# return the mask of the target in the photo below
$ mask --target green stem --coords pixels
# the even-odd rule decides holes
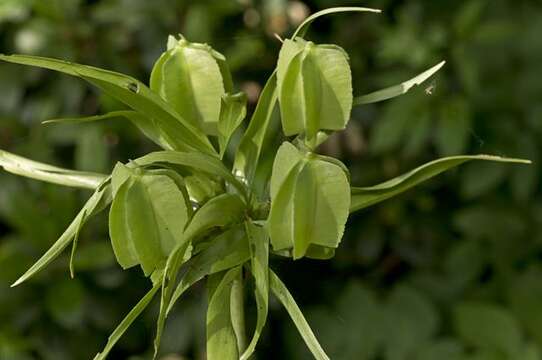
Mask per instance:
[[[231,296],[231,316],[233,328],[237,338],[237,342],[239,354],[243,353],[247,346],[247,342],[245,324],[244,299],[244,293],[243,276],[241,271],[239,277],[234,280],[232,285]]]

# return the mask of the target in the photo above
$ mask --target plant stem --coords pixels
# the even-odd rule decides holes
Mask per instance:
[[[231,293],[231,309],[230,309],[233,328],[237,338],[237,343],[240,356],[243,353],[247,346],[245,323],[244,300],[244,294],[243,275],[241,271],[239,277],[233,281]]]

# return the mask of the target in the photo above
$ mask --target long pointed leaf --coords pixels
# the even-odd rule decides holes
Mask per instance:
[[[224,194],[214,198],[203,205],[193,216],[184,233],[185,241],[176,245],[169,256],[167,260],[162,281],[162,296],[159,316],[157,324],[157,334],[155,338],[155,357],[156,357],[161,336],[169,308],[173,305],[172,297],[178,273],[181,266],[185,260],[185,253],[190,243],[199,235],[209,229],[218,226],[222,227],[230,224],[239,219],[242,215],[245,207],[242,201],[238,195],[230,194]]]
[[[167,150],[173,150],[172,146],[168,143],[160,133],[159,129],[155,126],[153,121],[148,119],[144,116],[135,111],[127,110],[122,110],[120,111],[115,111],[100,115],[84,117],[66,118],[51,119],[41,122],[44,124],[71,123],[82,123],[121,118],[125,118],[129,120],[147,137],[158,145]]]
[[[424,82],[443,67],[446,61],[443,61],[411,79],[396,85],[354,98],[353,106],[378,102],[402,95],[408,92],[411,88]]]
[[[449,169],[469,161],[476,160],[503,162],[526,164],[530,164],[529,160],[502,157],[487,155],[469,155],[465,156],[455,156],[438,159],[430,162],[412,170],[409,172],[380,184],[369,187],[352,187],[351,192],[352,196],[350,212],[356,211],[378,203],[401,193],[420,183],[429,179]]]
[[[302,37],[305,35],[308,28],[311,23],[318,18],[323,16],[337,13],[352,12],[366,12],[381,13],[381,10],[372,8],[358,7],[332,7],[334,8],[329,8],[318,12],[308,17],[301,23],[293,34],[292,39],[295,39],[297,36]]]
[[[69,265],[70,275],[72,279],[75,277],[75,270],[74,265],[75,253],[77,248],[80,232],[82,227],[86,221],[86,217],[87,215],[85,210],[77,226],[76,230],[72,244],[72,248],[70,256]]]
[[[190,252],[190,245],[188,241],[180,243],[174,248],[170,256],[168,257],[161,282],[162,293],[161,295],[159,315],[157,320],[156,333],[154,341],[154,347],[153,360],[157,357],[163,331],[168,313],[167,310],[170,305],[173,292],[173,285],[176,281],[178,271],[183,262],[187,258],[186,254]]]
[[[239,276],[241,271],[241,267],[236,267],[229,270],[224,274],[215,274],[210,277],[208,282],[209,294],[209,300],[207,314],[207,324],[206,328],[207,332],[207,360],[235,359],[239,358],[236,335],[232,323],[230,307],[232,282]]]
[[[134,307],[121,322],[113,332],[110,336],[106,345],[103,350],[94,357],[94,360],[105,360],[110,351],[120,338],[134,321],[143,311],[148,305],[154,297],[157,292],[160,288],[161,283],[157,282],[152,288]]]
[[[247,98],[245,94],[241,92],[241,93],[223,95],[221,102],[222,103],[219,121],[218,124],[218,138],[221,158],[223,157],[228,147],[229,143],[231,137],[242,122],[246,115],[246,110]]]
[[[194,284],[206,276],[240,265],[250,259],[249,245],[244,231],[234,227],[215,238],[210,245],[199,253],[188,262],[184,274],[174,292],[167,312],[169,313],[173,306],[184,293],[188,289]]]
[[[269,282],[271,290],[286,309],[298,330],[303,339],[313,355],[318,360],[329,360],[329,358],[324,351],[319,343],[302,313],[292,296],[284,284],[273,271],[269,268]]]
[[[66,61],[35,56],[17,55],[0,55],[0,60],[20,64],[34,66],[61,72],[84,79],[127,105],[146,117],[154,120],[171,146],[177,150],[198,150],[216,156],[216,152],[204,134],[187,122],[178,114],[168,104],[141,82],[136,79],[126,75],[85,65],[77,64]]]
[[[4,170],[14,174],[61,185],[91,189],[96,189],[108,176],[95,173],[70,170],[30,160],[0,149],[0,165]]]
[[[60,237],[38,261],[33,265],[16,281],[11,286],[13,287],[18,285],[27,280],[43,269],[48,264],[58,256],[72,241],[79,227],[83,217],[88,218],[104,208],[107,204],[111,202],[111,188],[109,184],[105,184],[105,185],[97,189],[65,231]]]
[[[256,327],[252,338],[248,346],[240,358],[242,360],[247,360],[253,354],[261,334],[265,325],[268,313],[269,289],[269,271],[268,267],[269,245],[269,238],[266,229],[251,222],[245,222],[245,227],[251,250],[251,263],[250,268],[255,281],[255,295],[257,307],[257,318]]]
[[[253,192],[263,198],[268,188],[267,183],[269,179],[276,150],[282,141],[283,136],[278,104],[277,89],[277,79],[275,71],[268,80],[261,94],[247,129],[244,134],[239,145],[235,158],[234,165],[234,172],[236,176],[243,178],[246,183],[252,184]]]

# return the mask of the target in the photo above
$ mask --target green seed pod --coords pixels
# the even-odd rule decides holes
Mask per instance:
[[[118,186],[111,206],[109,218],[109,230],[114,252],[118,262],[124,269],[137,265],[141,266],[147,277],[155,270],[163,267],[168,256],[176,244],[184,241],[184,228],[192,212],[185,190],[179,189],[177,181],[166,175],[146,173],[128,168],[118,164],[113,173],[113,180]]]
[[[349,119],[353,101],[351,72],[346,52],[338,46],[332,45],[317,45],[299,38],[293,40],[285,40],[279,55],[277,70],[277,83],[283,130],[287,136],[303,134],[309,143],[314,143],[319,131],[344,129]]]
[[[205,44],[191,43],[182,37],[179,41],[170,35],[168,42],[168,49],[161,56],[155,64],[152,71],[150,81],[150,87],[172,106],[183,118],[202,130],[209,135],[218,135],[217,125],[219,120],[222,96],[227,92],[232,92],[232,83],[231,76],[226,64],[224,56]]]
[[[342,237],[350,206],[350,188],[347,174],[342,167],[314,154],[304,154],[290,143],[286,142],[280,146],[274,163],[271,184],[271,208],[268,220],[268,225],[273,249],[278,252],[286,251],[296,259],[306,256],[313,258],[331,258],[334,254],[334,250],[338,245]]]

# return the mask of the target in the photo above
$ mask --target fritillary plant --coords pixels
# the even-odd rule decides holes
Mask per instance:
[[[329,135],[346,127],[353,107],[399,96],[428,79],[443,66],[442,62],[406,82],[362,96],[354,97],[348,54],[338,45],[313,43],[305,38],[309,24],[319,17],[340,12],[381,12],[375,8],[339,7],[321,11],[307,18],[289,39],[283,40],[276,69],[269,78],[239,142],[229,142],[247,115],[245,94],[235,92],[226,58],[206,44],[193,43],[183,37],[169,37],[166,50],[155,63],[148,86],[127,75],[60,60],[24,55],[0,55],[1,60],[53,70],[81,78],[122,102],[130,109],[92,117],[48,120],[55,123],[75,123],[125,118],[162,149],[124,163],[117,163],[109,175],[69,170],[29,160],[0,150],[0,164],[7,172],[62,185],[89,189],[94,192],[63,234],[37,262],[12,285],[18,285],[33,277],[71,245],[70,271],[73,278],[73,258],[81,228],[95,214],[109,208],[109,233],[116,260],[124,270],[138,265],[150,282],[151,289],[128,313],[111,335],[102,351],[94,359],[104,360],[114,345],[158,293],[160,304],[154,347],[157,356],[165,322],[174,305],[194,283],[205,280],[208,292],[206,330],[207,358],[211,360],[249,359],[254,352],[266,322],[270,292],[283,305],[315,359],[328,359],[288,289],[269,265],[269,254],[294,259],[331,259],[340,243],[349,214],[394,196],[448,169],[472,160],[525,163],[530,161],[485,155],[454,156],[432,161],[396,178],[371,187],[352,187],[347,167],[337,159],[317,154],[317,148]],[[244,285],[252,281],[257,314],[256,322],[250,326],[252,336],[246,337]],[[232,162],[225,161],[225,154],[234,154]]]

